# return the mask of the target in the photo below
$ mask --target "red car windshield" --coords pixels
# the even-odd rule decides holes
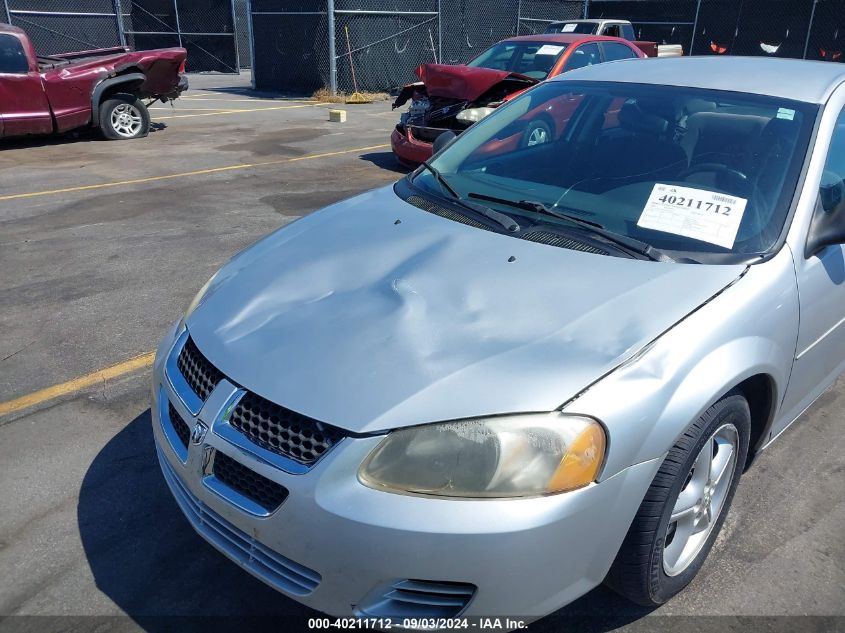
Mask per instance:
[[[504,41],[491,47],[469,62],[467,66],[493,69],[518,73],[541,81],[546,79],[567,46],[566,44],[550,42],[534,42]]]

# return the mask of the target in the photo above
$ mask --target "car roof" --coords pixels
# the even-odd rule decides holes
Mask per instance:
[[[21,29],[15,26],[5,23],[0,23],[0,33],[8,33],[18,35],[25,35],[25,32]]]
[[[556,44],[570,44],[579,43],[583,41],[621,41],[627,43],[627,41],[620,38],[588,34],[564,33],[544,33],[531,35],[512,37],[501,41],[506,42],[540,42]]]
[[[613,19],[607,18],[608,19],[602,18],[583,19],[577,18],[579,19],[557,20],[549,23],[552,24],[583,23],[588,24],[611,23],[617,23],[630,24],[630,21],[626,20]]]
[[[692,87],[764,95],[817,104],[825,103],[834,89],[845,81],[845,66],[838,63],[779,58],[716,56],[693,56],[672,58],[653,58],[639,61],[635,64],[629,60],[615,61],[574,70],[554,78],[549,81],[568,81],[581,80],[619,82]]]

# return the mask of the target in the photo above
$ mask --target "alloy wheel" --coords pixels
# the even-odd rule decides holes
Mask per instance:
[[[141,131],[143,123],[141,113],[133,104],[123,103],[113,109],[111,115],[111,124],[116,134],[126,138],[131,138],[137,135]]]
[[[688,568],[706,543],[722,510],[734,477],[739,439],[738,432],[734,424],[726,424],[719,427],[706,441],[686,477],[684,485],[674,505],[667,529],[662,556],[663,571],[670,576],[676,576]]]

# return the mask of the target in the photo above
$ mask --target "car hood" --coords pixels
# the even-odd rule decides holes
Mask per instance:
[[[198,348],[232,381],[293,410],[354,432],[369,432],[435,421],[504,413],[553,410],[610,371],[740,276],[744,267],[670,264],[590,254],[531,242],[457,223],[411,206],[386,187],[331,206],[275,232],[237,256],[218,273],[198,308],[188,317],[187,326]]]
[[[415,73],[425,85],[429,95],[433,96],[451,98],[473,101],[481,96],[491,88],[507,79],[516,79],[525,87],[539,82],[535,79],[513,72],[461,65],[423,64],[416,69]]]

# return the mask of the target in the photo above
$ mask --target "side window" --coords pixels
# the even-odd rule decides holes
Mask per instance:
[[[839,116],[832,137],[820,186],[821,199],[826,210],[831,211],[842,202],[840,196],[843,190],[842,183],[845,178],[845,109]]]
[[[620,25],[610,25],[606,27],[606,28],[603,34],[610,37],[621,37],[620,29]]]
[[[634,33],[633,26],[629,24],[622,25],[622,38],[633,42],[636,38]]]
[[[564,72],[600,63],[601,62],[598,45],[595,43],[586,43],[576,48],[571,54],[564,68]]]
[[[28,62],[23,48],[20,42],[16,37],[4,34],[0,34],[0,73],[13,74],[24,74],[28,72]]]
[[[634,51],[624,44],[613,42],[603,42],[602,46],[604,53],[605,61],[611,61],[623,59],[627,59],[636,57]]]

